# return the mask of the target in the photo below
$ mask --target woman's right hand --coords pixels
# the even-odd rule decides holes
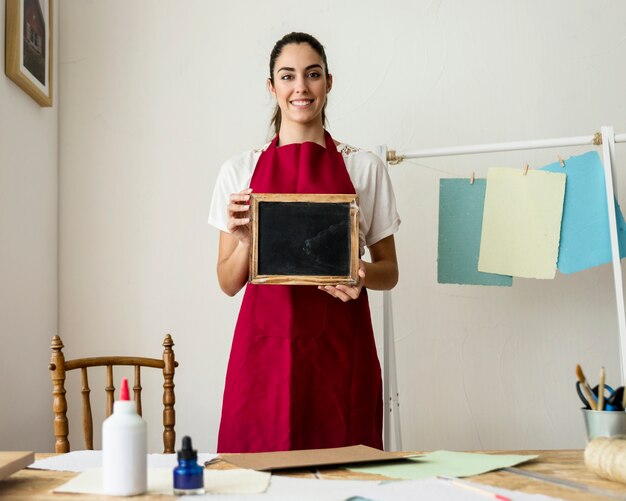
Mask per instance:
[[[249,202],[252,189],[248,188],[237,193],[233,193],[229,195],[228,216],[228,221],[227,225],[229,232],[244,244],[249,244]]]

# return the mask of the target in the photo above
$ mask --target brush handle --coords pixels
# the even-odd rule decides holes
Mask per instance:
[[[588,383],[580,365],[578,363],[576,366],[576,374],[583,389],[583,391],[586,395],[591,410],[598,410],[596,399]]]
[[[598,401],[597,410],[601,411],[604,410],[604,401],[605,379],[605,369],[603,366],[600,371],[598,390]]]
[[[581,385],[586,395],[591,410],[598,410],[598,407],[596,402],[596,398],[593,393],[589,385],[586,380],[584,381],[583,381]]]

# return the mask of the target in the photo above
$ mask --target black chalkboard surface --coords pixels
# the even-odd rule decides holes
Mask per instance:
[[[252,194],[250,204],[251,231],[250,282],[258,284],[301,284],[306,285],[343,284],[356,284],[358,279],[358,199],[357,195],[317,194]]]

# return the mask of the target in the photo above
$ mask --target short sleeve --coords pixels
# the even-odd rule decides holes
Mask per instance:
[[[260,150],[251,150],[230,159],[223,164],[220,169],[213,192],[208,219],[209,224],[223,231],[228,232],[227,224],[228,220],[227,213],[227,208],[230,194],[239,192],[249,187],[253,171],[260,154]]]
[[[401,221],[397,211],[395,197],[392,184],[385,164],[376,154],[363,150],[343,150],[349,152],[344,154],[344,160],[352,182],[359,197],[360,213],[360,237],[361,255],[365,245],[370,246],[393,234],[398,230]]]
[[[391,180],[386,167],[382,160],[374,155],[376,161],[374,191],[371,195],[373,200],[372,209],[372,218],[368,233],[364,236],[368,247],[397,232],[401,221],[397,210],[395,196]]]

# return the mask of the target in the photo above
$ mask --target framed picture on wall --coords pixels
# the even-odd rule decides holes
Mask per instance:
[[[5,74],[18,85],[40,105],[48,107],[52,106],[53,28],[53,0],[6,0],[6,25]]]

